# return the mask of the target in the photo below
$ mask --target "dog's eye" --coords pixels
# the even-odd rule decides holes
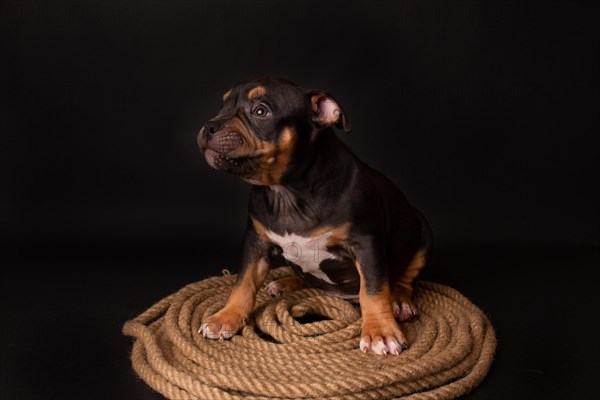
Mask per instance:
[[[255,106],[252,111],[253,114],[259,117],[266,117],[270,115],[270,111],[269,110],[266,106],[262,104],[259,104]]]

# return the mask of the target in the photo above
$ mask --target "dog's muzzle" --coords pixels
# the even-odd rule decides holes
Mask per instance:
[[[241,135],[235,131],[220,131],[207,134],[207,130],[205,126],[198,134],[198,144],[207,161],[210,166],[217,169],[221,169],[235,160],[229,155],[245,143],[244,142]]]

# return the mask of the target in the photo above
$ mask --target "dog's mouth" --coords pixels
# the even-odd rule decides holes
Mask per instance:
[[[237,167],[244,164],[244,162],[250,158],[245,156],[239,157],[231,156],[226,153],[221,153],[215,150],[207,147],[204,151],[204,155],[206,159],[208,164],[212,167],[216,169],[223,170],[231,169],[233,167]]]
[[[199,145],[209,165],[214,168],[221,169],[229,165],[238,165],[243,157],[236,156],[235,153],[244,143],[242,136],[237,132],[231,131],[229,132],[221,133],[214,136],[207,140],[201,134],[199,140]]]

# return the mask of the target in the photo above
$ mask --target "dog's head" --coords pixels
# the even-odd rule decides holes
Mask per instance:
[[[272,77],[263,77],[238,84],[224,94],[222,107],[218,115],[205,124],[198,134],[198,143],[209,165],[216,169],[236,174],[246,181],[258,185],[272,185],[281,183],[282,178],[295,166],[303,162],[303,157],[323,129],[334,126],[350,131],[350,125],[341,107],[333,97],[324,91],[305,90],[286,80]]]

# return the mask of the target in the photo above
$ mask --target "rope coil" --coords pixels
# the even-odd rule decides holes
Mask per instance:
[[[131,356],[133,369],[150,387],[172,400],[203,399],[450,399],[466,394],[481,382],[490,368],[496,344],[495,332],[488,318],[474,305],[454,289],[429,282],[420,282],[415,289],[413,300],[419,311],[419,317],[401,325],[412,346],[397,356],[380,356],[362,353],[358,348],[361,321],[359,307],[346,300],[327,296],[315,289],[305,289],[273,300],[264,289],[259,291],[251,323],[229,341],[207,340],[197,333],[202,321],[223,307],[237,276],[225,275],[190,284],[160,301],[132,320],[125,323],[123,333],[135,339]],[[292,275],[291,268],[279,268],[270,272],[267,282]],[[302,323],[304,316],[321,316],[314,322]]]

